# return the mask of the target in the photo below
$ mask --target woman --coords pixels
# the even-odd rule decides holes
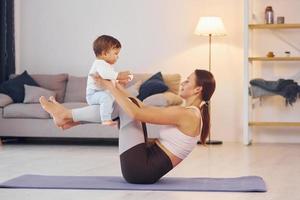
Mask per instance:
[[[119,116],[120,120],[119,129],[119,148],[121,168],[123,176],[129,183],[147,184],[156,182],[184,159],[194,149],[200,134],[201,143],[204,144],[209,133],[210,125],[210,118],[208,110],[208,103],[215,89],[215,81],[213,76],[209,71],[196,69],[181,85],[180,95],[185,101],[185,107],[178,106],[162,107],[147,106],[138,100],[128,96],[128,95],[122,86],[118,84],[114,85],[110,81],[102,79],[99,75],[94,75],[93,78],[98,85],[109,90],[114,97],[119,107]],[[57,126],[65,129],[77,125],[81,121],[99,121],[98,110],[94,107],[87,107],[70,110],[57,103],[53,97],[48,102],[45,97],[41,97],[40,102],[42,106],[48,113],[52,115]],[[143,133],[143,128],[140,122],[164,125],[160,131],[160,137],[150,144],[147,141]],[[88,119],[91,115],[94,117]]]

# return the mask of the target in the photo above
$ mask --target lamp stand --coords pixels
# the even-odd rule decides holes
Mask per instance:
[[[222,141],[212,140],[211,139],[211,132],[210,130],[208,137],[208,141],[206,141],[206,144],[209,145],[219,145],[224,143]],[[211,72],[211,42],[212,34],[209,34],[209,72]],[[209,112],[210,116],[211,114],[211,105],[209,101],[209,108],[208,106]]]

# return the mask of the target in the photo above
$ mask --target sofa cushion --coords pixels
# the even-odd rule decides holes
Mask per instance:
[[[50,118],[50,115],[42,109],[41,105],[39,104],[10,104],[5,107],[3,111],[3,117],[6,118],[40,118],[45,119]]]
[[[15,103],[22,103],[24,99],[25,92],[24,91],[24,84],[36,86],[38,86],[38,83],[28,74],[26,70],[23,73],[1,84],[0,89],[0,93],[2,93],[6,94],[12,98]]]
[[[56,96],[56,93],[54,91],[48,90],[44,88],[40,87],[25,85],[24,84],[25,92],[24,103],[39,103],[39,98],[42,96],[46,97],[47,99],[51,96]]]
[[[64,106],[69,109],[80,108],[87,106],[90,106],[86,103],[82,102],[66,102],[62,104]]]
[[[87,77],[83,77],[69,76],[66,88],[66,92],[64,102],[86,102],[86,93]]]
[[[40,85],[40,87],[46,88],[46,89],[54,91],[56,94],[56,98],[58,102],[63,102],[65,94],[66,85],[68,78],[68,74],[62,73],[64,74],[33,74],[31,75],[34,80]]]
[[[140,80],[138,81],[133,84],[127,84],[125,88],[126,90],[130,95],[135,97],[138,96],[139,92],[139,89],[142,83],[142,81]]]
[[[158,72],[149,78],[149,79],[142,83],[139,90],[139,95],[136,97],[141,100],[141,101],[150,96],[155,94],[164,92],[169,89],[167,85],[164,83],[161,72]]]

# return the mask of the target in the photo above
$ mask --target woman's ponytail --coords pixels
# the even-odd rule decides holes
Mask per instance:
[[[212,74],[209,71],[197,69],[195,70],[196,78],[196,85],[202,87],[202,96],[201,94],[202,100],[206,103],[200,107],[201,114],[202,118],[202,123],[203,123],[201,132],[200,136],[200,140],[201,144],[205,144],[207,138],[210,132],[210,116],[209,105],[211,97],[215,90],[216,85],[215,80]]]

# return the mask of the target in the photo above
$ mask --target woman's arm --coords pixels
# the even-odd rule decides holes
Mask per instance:
[[[116,88],[120,90],[120,92],[121,92],[127,97],[131,97],[135,99],[136,99],[136,100],[138,103],[140,107],[145,107],[146,105],[141,101],[135,97],[134,97],[124,88],[122,84],[116,83]]]
[[[116,84],[116,87],[109,81],[103,79],[98,75],[93,76],[96,83],[105,88],[109,90],[119,105],[128,115],[137,120],[141,121],[155,124],[174,125],[181,126],[186,122],[190,120],[191,112],[187,111],[187,109],[177,106],[168,107],[164,108],[164,107],[145,106],[139,101],[141,103],[141,107],[137,107],[134,103],[129,100],[128,97],[120,85]]]
[[[180,117],[185,115],[185,111],[187,110],[181,107],[162,107],[146,106],[138,100],[140,107],[136,106],[132,101],[117,88],[111,88],[110,91],[119,105],[120,105],[125,112],[133,118],[137,120],[149,123],[157,124],[172,125],[179,125],[184,120]]]

